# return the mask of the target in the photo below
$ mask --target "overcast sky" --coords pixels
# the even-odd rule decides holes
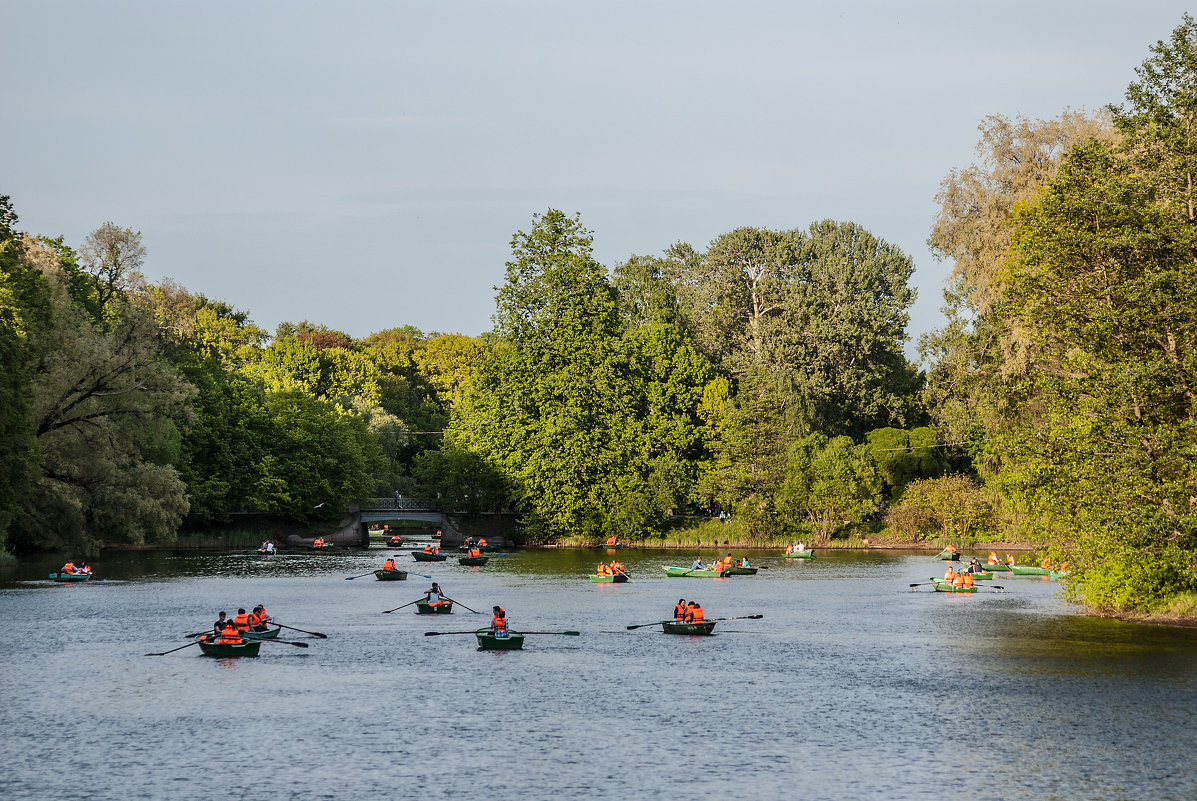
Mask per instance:
[[[193,292],[228,301],[270,331],[282,320],[309,320],[359,336],[398,325],[475,335],[489,329],[513,234],[550,207],[579,214],[594,234],[596,258],[609,268],[633,254],[656,255],[678,240],[702,250],[716,237],[741,225],[794,229],[824,218],[857,222],[914,258],[919,299],[912,310],[911,337],[940,325],[941,283],[950,265],[935,262],[926,246],[938,184],[949,170],[972,163],[979,120],[992,113],[1039,118],[1121,102],[1138,64],[1180,23],[1186,4],[1161,0],[950,0],[841,2],[521,2],[354,2],[225,2],[0,0],[0,194],[10,195],[24,231],[64,238],[74,247],[106,220],[143,232],[149,279],[172,278]]]

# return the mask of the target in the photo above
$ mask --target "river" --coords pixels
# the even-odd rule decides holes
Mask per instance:
[[[73,586],[45,580],[55,563],[29,560],[0,570],[1,665],[7,679],[0,719],[0,799],[183,799],[530,799],[909,799],[932,793],[983,799],[1196,799],[1197,631],[1080,617],[1057,594],[1059,586],[1040,578],[1005,578],[1006,591],[954,597],[907,586],[942,572],[943,564],[924,553],[826,552],[811,562],[754,556],[768,570],[723,580],[665,578],[661,565],[689,563],[679,551],[620,550],[633,583],[597,586],[585,578],[604,551],[515,551],[478,568],[400,559],[401,565],[436,578],[449,596],[481,612],[503,604],[516,630],[578,630],[582,636],[529,635],[521,652],[480,652],[472,635],[425,637],[425,631],[468,631],[490,620],[460,608],[446,618],[381,612],[419,597],[431,582],[414,574],[405,583],[345,578],[380,567],[386,550],[334,554],[273,556],[184,552],[114,553],[95,560],[96,580]],[[264,604],[280,623],[329,634],[326,640],[288,631],[288,640],[309,645],[264,644],[257,659],[205,659],[194,646],[165,656],[145,656],[187,643],[182,635],[209,627],[217,611]],[[666,619],[679,598],[700,600],[709,618],[761,614],[763,619],[719,622],[712,638],[682,637],[625,626]]]

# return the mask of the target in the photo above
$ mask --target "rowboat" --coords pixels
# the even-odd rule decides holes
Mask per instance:
[[[996,563],[994,564],[986,564],[985,569],[992,572],[1010,572],[1010,566],[1003,563]]]
[[[733,566],[733,567],[725,569],[725,573],[729,575],[756,575],[758,571],[758,567],[753,567]]]
[[[458,558],[459,564],[466,566],[482,566],[486,564],[490,557],[484,556],[470,557],[464,556]]]
[[[972,573],[974,580],[992,580],[994,576],[993,571],[984,571],[980,572]]]
[[[402,538],[397,536],[392,536],[387,540],[387,544],[391,547],[399,547],[402,543]]]
[[[1013,575],[1020,576],[1045,576],[1051,573],[1050,569],[1034,566],[1014,565],[1010,567],[1010,571]]]
[[[722,577],[725,571],[712,569],[694,570],[681,567],[663,566],[662,568],[666,573],[668,577],[704,577],[708,578],[717,577]]]
[[[378,581],[399,581],[406,580],[408,575],[407,571],[397,570],[376,569],[374,572]]]
[[[483,553],[497,553],[502,552],[505,550],[503,546],[499,545],[489,545],[478,546],[474,546]],[[471,547],[464,545],[457,547],[457,551],[461,553],[465,553],[469,551]]]
[[[308,550],[320,552],[323,551],[331,551],[337,547],[331,543],[327,543],[318,546],[314,544],[306,546]]]
[[[509,631],[505,637],[497,637],[490,628],[482,628],[475,632],[478,641],[478,645],[481,650],[515,650],[522,649],[524,635],[514,631]]]
[[[717,621],[706,621],[694,623],[689,623],[681,621],[662,621],[661,625],[665,633],[687,635],[711,635]]]
[[[625,583],[629,581],[629,576],[622,574],[617,574],[615,575],[591,575],[589,578],[592,583]]]
[[[242,633],[243,638],[262,639],[277,639],[282,629],[276,627],[276,628],[259,631],[249,630]]]
[[[808,549],[802,551],[786,552],[784,556],[788,559],[810,559],[814,558],[813,550]]]
[[[963,593],[977,593],[977,587],[958,587],[947,581],[941,578],[934,577],[930,579],[936,592]]]
[[[70,582],[87,581],[92,577],[92,573],[69,573],[58,572],[48,574],[48,578],[61,582]]]
[[[412,551],[411,554],[416,561],[425,562],[434,562],[445,561],[447,558],[447,554],[437,553],[426,553],[422,551]]]
[[[416,602],[416,614],[452,614],[452,601],[445,600],[437,604],[431,604],[424,601]]]
[[[604,543],[594,547],[616,550],[623,548],[623,544],[618,542],[613,544],[608,544]]]
[[[1055,581],[1067,576],[1071,573],[1067,570],[1062,571],[1053,571],[1049,573],[1049,579]]]
[[[959,561],[961,557],[959,551],[949,551],[945,550],[937,554],[936,558],[947,561]]]
[[[202,638],[197,638],[201,650],[204,656],[223,657],[257,657],[262,642],[255,639],[246,639],[239,643],[225,643],[209,642]],[[206,638],[212,635],[205,635]]]

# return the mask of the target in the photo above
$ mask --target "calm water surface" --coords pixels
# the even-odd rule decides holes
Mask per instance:
[[[661,551],[620,551],[634,583],[596,586],[585,580],[603,551],[517,551],[478,568],[400,561],[440,582],[449,596],[481,612],[501,603],[517,630],[580,630],[581,637],[529,636],[522,652],[480,652],[473,636],[424,637],[425,631],[469,631],[489,620],[459,608],[445,619],[384,610],[418,598],[430,581],[343,580],[381,566],[385,550],[338,555],[114,554],[92,562],[98,579],[77,586],[45,581],[54,563],[26,563],[0,572],[0,667],[8,680],[0,712],[0,798],[182,799],[650,799],[909,799],[932,791],[982,799],[1197,799],[1193,711],[1197,706],[1197,632],[1081,618],[1055,596],[1059,585],[1025,577],[998,581],[1007,591],[955,597],[907,587],[943,571],[927,554],[830,553],[809,563],[762,556],[758,576],[723,579],[665,579],[660,565],[688,564],[693,555]],[[145,656],[187,643],[181,635],[208,627],[217,611],[264,603],[279,622],[330,635],[323,640],[290,633],[308,649],[265,643],[258,659],[220,660],[200,657],[195,646],[160,658]],[[720,622],[712,638],[681,637],[624,626],[662,620],[681,597],[701,601],[709,618],[763,613],[764,619]]]

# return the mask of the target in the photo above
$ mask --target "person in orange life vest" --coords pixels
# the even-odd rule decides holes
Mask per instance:
[[[723,560],[723,565],[725,570],[732,568],[733,564],[733,556],[729,552]]]
[[[226,620],[226,624],[219,637],[216,641],[219,644],[241,644],[243,640],[238,631],[236,625],[232,622]]]
[[[604,571],[605,567],[604,563],[600,562],[596,567],[596,576],[601,576],[605,575]]]
[[[477,558],[481,556],[481,552],[477,547],[470,549],[467,553],[468,558]]]
[[[478,548],[486,547],[487,543],[487,542],[484,538],[480,538],[477,543]]]
[[[951,565],[949,565],[943,577],[945,581],[952,582],[955,578],[957,574],[956,573]]]
[[[393,557],[385,559],[382,569],[386,571],[392,571],[396,570],[396,564]]]
[[[974,586],[974,580],[973,575],[969,573],[964,573],[962,579],[964,588],[970,588]]]
[[[678,621],[684,620],[687,609],[685,599],[679,599],[679,600],[674,609],[674,619]]]
[[[700,605],[696,602],[691,601],[688,606],[684,621],[690,623],[701,623],[704,619],[704,613]]]
[[[426,592],[426,603],[432,606],[438,606],[445,602],[442,599],[443,593],[438,583],[433,582],[431,589]]]
[[[247,615],[248,630],[257,631],[261,625],[261,621],[256,608]]]
[[[614,536],[609,536],[606,541],[606,545],[612,547],[617,544],[617,538]]]
[[[964,573],[959,573],[955,574],[951,582],[954,587],[964,587]]]
[[[427,554],[431,554],[433,552],[430,544],[429,545],[425,545],[423,552]]]
[[[79,566],[77,566],[76,571],[80,574],[91,574],[91,569],[86,562],[81,562]]]
[[[943,550],[948,553],[956,553],[957,550],[955,546],[949,543]]]
[[[1011,554],[1007,554],[1006,562],[1008,566],[1013,566],[1015,563],[1015,559]]]
[[[497,637],[504,637],[508,636],[508,622],[503,609],[497,605],[492,608],[493,615],[492,622],[492,634]]]
[[[75,565],[73,561],[67,561],[61,569],[60,572],[68,574],[75,574]]]
[[[253,612],[250,617],[251,625],[251,629],[255,631],[264,631],[268,630],[268,623],[271,618],[266,613],[264,605],[260,605],[255,606]]]
[[[238,613],[234,619],[233,623],[237,631],[244,631],[249,630],[250,626],[248,615],[244,608],[239,608]]]
[[[220,635],[225,627],[229,622],[227,619],[227,613],[224,611],[220,611],[218,619],[213,625],[213,635]]]
[[[1050,569],[1050,558],[1044,558],[1039,566],[1043,569]]]
[[[991,551],[988,556],[987,564],[991,565],[995,565],[1000,563],[998,558],[995,552]]]

